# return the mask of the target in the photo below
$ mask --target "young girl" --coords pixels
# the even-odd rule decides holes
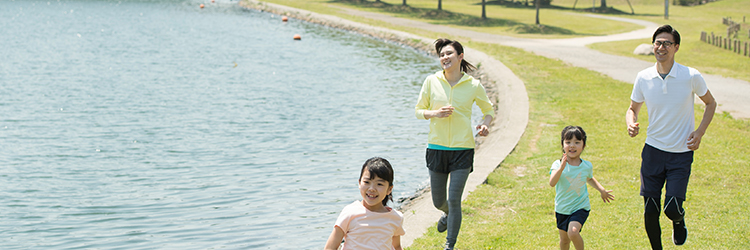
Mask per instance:
[[[560,249],[568,250],[572,241],[577,250],[584,250],[584,243],[580,233],[581,229],[589,214],[590,206],[586,182],[600,192],[601,198],[605,203],[615,199],[610,190],[606,190],[593,176],[593,165],[588,161],[579,158],[586,146],[586,133],[580,126],[566,126],[561,133],[561,143],[564,154],[561,159],[554,162],[551,167],[549,185],[556,188],[555,207],[556,217],[560,240]]]
[[[362,167],[359,180],[359,189],[363,200],[354,202],[348,205],[343,209],[336,222],[333,230],[327,241],[325,250],[338,250],[343,238],[345,241],[342,249],[391,249],[401,250],[400,236],[405,234],[403,227],[403,217],[402,213],[386,206],[388,201],[392,199],[394,172],[392,167],[388,161],[379,157],[374,157],[367,160]]]

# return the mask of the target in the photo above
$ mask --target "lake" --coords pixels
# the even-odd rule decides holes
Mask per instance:
[[[387,159],[395,166],[394,199],[408,197],[427,184],[428,174],[423,163],[429,122],[416,119],[412,113],[424,77],[440,69],[436,58],[407,47],[349,32],[291,19],[283,23],[278,15],[240,8],[235,1],[142,0],[124,1],[65,0],[35,1],[0,1],[0,26],[2,30],[0,57],[0,216],[0,249],[322,249],[341,208],[360,198],[356,183],[364,160],[377,155]],[[292,39],[295,34],[302,35],[299,41]]]

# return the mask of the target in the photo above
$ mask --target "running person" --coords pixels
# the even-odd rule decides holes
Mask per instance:
[[[673,244],[683,246],[689,233],[685,224],[683,204],[686,198],[686,193],[692,165],[694,151],[698,149],[702,138],[712,120],[717,104],[699,71],[675,62],[674,57],[680,46],[680,34],[668,24],[658,28],[653,35],[652,40],[656,62],[654,66],[639,72],[635,80],[630,99],[631,103],[626,113],[627,132],[632,138],[639,134],[638,114],[644,102],[648,107],[649,124],[645,144],[642,151],[641,176],[641,188],[640,195],[644,197],[644,224],[652,249],[662,249],[660,224],[659,219],[661,207],[661,191],[666,182],[664,213],[673,223]],[[694,98],[696,94],[706,106],[700,125],[695,130],[694,107]]]
[[[387,202],[392,200],[394,173],[392,166],[387,160],[379,157],[374,157],[367,160],[362,167],[358,184],[362,201],[356,201],[346,206],[341,212],[325,245],[325,250],[338,250],[343,240],[345,240],[342,250],[351,249],[401,250],[400,237],[405,234],[403,227],[403,217],[402,213],[387,206]]]
[[[580,157],[586,146],[586,133],[580,126],[567,126],[561,132],[561,144],[563,151],[563,155],[561,159],[555,161],[551,166],[549,184],[556,189],[555,208],[557,226],[559,233],[561,250],[569,250],[571,241],[577,250],[584,250],[584,243],[580,232],[589,215],[591,209],[586,182],[598,190],[602,199],[606,203],[615,199],[610,190],[606,190],[593,176],[593,166],[591,162],[584,160]]]
[[[494,111],[484,88],[479,81],[466,73],[476,69],[473,65],[464,60],[463,46],[458,42],[443,38],[435,40],[435,47],[443,69],[427,77],[424,82],[415,109],[416,118],[430,120],[430,131],[428,137],[428,146],[426,152],[426,163],[429,170],[433,205],[445,213],[438,221],[437,230],[441,233],[447,231],[445,249],[453,249],[459,232],[462,218],[461,209],[461,201],[463,190],[469,174],[473,169],[473,162],[475,142],[471,124],[472,105],[476,103],[483,115],[483,122],[476,126],[479,135],[484,136],[488,135]],[[450,186],[447,185],[450,175]]]

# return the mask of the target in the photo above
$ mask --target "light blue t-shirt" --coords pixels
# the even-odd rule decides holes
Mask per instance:
[[[587,185],[586,186],[588,178],[593,178],[593,165],[588,161],[582,159],[580,166],[573,166],[568,163],[563,171],[559,180],[555,187],[556,192],[555,201],[555,212],[562,214],[569,215],[580,209],[591,210],[588,194]],[[551,165],[550,174],[555,170],[560,168],[561,162],[559,159]]]

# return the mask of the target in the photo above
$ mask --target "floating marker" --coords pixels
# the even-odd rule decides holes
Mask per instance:
[[[200,8],[204,8],[204,4],[200,4]]]
[[[293,38],[295,39],[293,40],[301,40],[301,36],[299,34],[295,34]]]
[[[288,17],[286,16],[282,16],[282,20],[283,22],[287,22],[288,21]]]

